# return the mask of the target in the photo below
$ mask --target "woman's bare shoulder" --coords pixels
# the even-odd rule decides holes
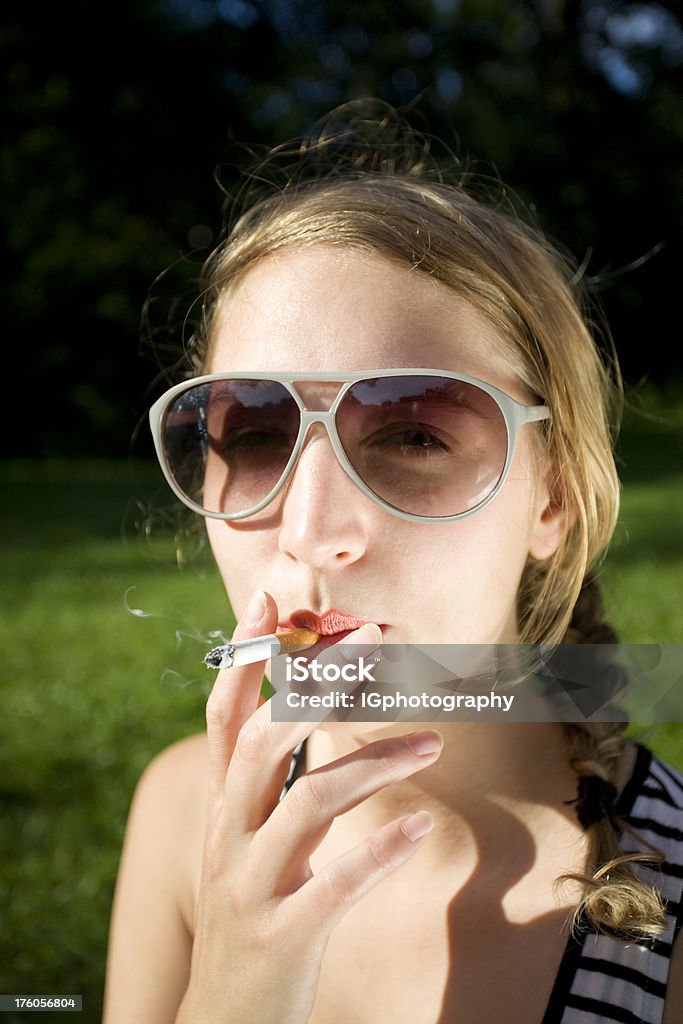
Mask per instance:
[[[206,820],[208,788],[208,751],[206,733],[200,733],[183,738],[166,747],[151,760],[139,780],[133,804],[141,804],[139,816],[145,822],[141,827],[151,835],[165,835],[167,843],[175,850],[176,862],[185,882],[194,878],[203,843]]]
[[[111,920],[105,998],[105,1024],[117,1024],[121,1021],[155,1024],[173,1020],[189,977],[195,898],[201,866],[206,813],[208,759],[206,737],[200,733],[175,742],[154,757],[140,776],[132,799],[120,863]],[[132,1015],[131,1006],[142,1008]]]
[[[166,861],[170,871],[172,864],[178,873],[179,889],[186,895],[187,884],[193,877],[202,847],[206,818],[207,796],[208,754],[206,734],[200,733],[183,738],[166,747],[152,759],[144,770],[137,784],[131,807],[129,825],[137,834],[138,843],[143,846],[152,845],[157,852],[172,851],[174,856]]]
[[[156,809],[170,826],[174,817],[182,817],[187,809],[196,807],[200,786],[206,791],[207,775],[207,748],[205,735],[197,734],[178,740],[162,750],[151,759],[142,772],[136,784],[131,807],[131,815],[138,818],[144,806],[143,820]]]
[[[153,758],[144,770],[139,783],[162,790],[169,786],[179,787],[179,796],[191,790],[197,783],[206,786],[208,766],[208,750],[206,733],[198,733],[178,740],[166,747]]]

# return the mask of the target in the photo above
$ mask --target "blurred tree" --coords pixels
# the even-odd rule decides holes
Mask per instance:
[[[4,454],[125,452],[155,369],[136,357],[139,313],[154,277],[172,264],[171,291],[195,275],[218,225],[221,197],[210,172],[235,154],[228,141],[278,142],[307,130],[316,118],[346,99],[369,95],[415,107],[414,117],[482,172],[502,179],[532,206],[541,226],[571,249],[601,293],[627,376],[660,381],[683,372],[679,345],[671,344],[671,323],[677,323],[677,248],[683,215],[680,146],[683,136],[683,28],[672,4],[598,0],[342,0],[124,0],[104,12],[81,0],[60,6],[42,0],[23,10],[6,10],[0,36],[3,58],[6,137],[0,160],[4,229],[7,246],[5,314],[7,335],[26,356],[30,409]]]

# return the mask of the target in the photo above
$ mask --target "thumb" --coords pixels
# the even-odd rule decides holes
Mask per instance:
[[[275,602],[271,595],[262,590],[258,590],[252,595],[237,622],[235,630],[232,636],[232,641],[247,639],[275,632],[278,620],[278,610]]]

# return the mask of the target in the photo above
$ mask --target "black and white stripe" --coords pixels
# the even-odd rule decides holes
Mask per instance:
[[[305,741],[301,741],[293,751],[288,774],[279,798],[281,801],[291,786],[298,772],[300,762],[304,753]]]
[[[662,853],[666,860],[660,865],[636,865],[635,869],[641,878],[658,889],[666,903],[668,929],[660,935],[629,942],[589,932],[578,943],[569,940],[543,1024],[662,1024],[671,953],[683,919],[683,775],[639,745],[634,773],[617,806],[617,811],[627,824]],[[620,845],[625,852],[648,850],[636,837],[624,830]]]

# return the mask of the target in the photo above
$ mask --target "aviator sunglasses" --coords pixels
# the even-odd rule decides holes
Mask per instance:
[[[550,418],[548,406],[522,404],[492,385],[474,378],[441,370],[406,368],[345,373],[270,373],[252,372],[204,375],[176,385],[159,398],[150,410],[150,424],[160,465],[174,493],[190,508],[201,515],[224,520],[239,520],[259,512],[273,500],[291,475],[311,424],[323,423],[339,464],[364,495],[389,512],[405,520],[424,522],[457,520],[486,506],[503,486],[513,458],[518,431],[523,424]],[[298,382],[338,383],[339,390],[328,410],[309,409],[295,387]]]

